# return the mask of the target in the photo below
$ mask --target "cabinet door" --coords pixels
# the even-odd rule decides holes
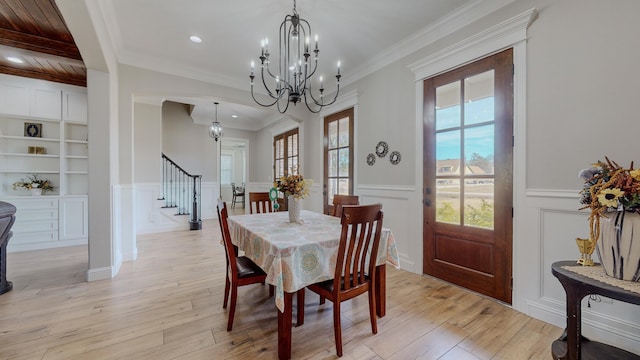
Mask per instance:
[[[30,116],[30,92],[28,86],[2,83],[4,84],[0,84],[0,109],[3,114],[25,116]]]
[[[40,89],[34,88],[32,98],[32,105],[31,116],[52,119],[60,120],[62,115],[61,106],[61,90]]]
[[[60,197],[59,222],[60,240],[64,240],[84,238],[88,238],[88,204],[87,197]]]
[[[83,123],[87,123],[87,95],[81,93],[65,92],[63,96],[63,120],[73,122]]]

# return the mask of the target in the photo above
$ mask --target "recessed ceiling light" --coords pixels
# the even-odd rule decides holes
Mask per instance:
[[[234,114],[230,117],[234,118],[238,118],[238,115]]]
[[[202,41],[202,40],[199,36],[193,35],[191,37],[190,35],[190,40],[195,43],[201,43]]]
[[[21,64],[25,62],[21,59],[16,57],[6,57],[7,60],[14,63],[19,64]]]

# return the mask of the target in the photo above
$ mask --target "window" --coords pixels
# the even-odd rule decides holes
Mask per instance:
[[[326,117],[325,116],[324,123],[324,209],[325,213],[330,213],[334,194],[353,195],[353,125],[354,109],[351,108]]]
[[[294,129],[274,137],[274,180],[289,174],[297,174],[299,165],[299,144],[298,128]]]
[[[233,177],[233,155],[229,154],[221,154],[221,184],[231,184]]]

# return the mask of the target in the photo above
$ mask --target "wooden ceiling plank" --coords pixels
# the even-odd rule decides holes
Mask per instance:
[[[31,71],[27,69],[23,69],[9,66],[0,65],[0,73],[18,76],[40,79],[55,82],[69,84],[79,86],[86,87],[86,77],[77,77],[66,74],[65,75],[49,74],[35,71]]]
[[[12,53],[17,54],[26,58],[28,57],[39,58],[44,58],[62,63],[83,67],[85,66],[83,61],[66,57],[56,55],[46,54],[39,52],[30,50],[22,49],[17,49],[14,47],[9,46],[0,44],[0,53]]]
[[[0,44],[4,45],[58,56],[80,60],[82,59],[78,49],[77,48],[74,43],[69,43],[63,42],[29,34],[26,34],[6,29],[0,29]]]

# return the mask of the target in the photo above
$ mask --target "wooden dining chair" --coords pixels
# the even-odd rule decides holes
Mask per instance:
[[[333,206],[332,211],[330,215],[337,217],[341,217],[342,213],[342,209],[343,205],[359,205],[359,196],[355,195],[343,195],[335,194],[333,198]]]
[[[377,334],[375,286],[376,277],[376,258],[380,241],[383,219],[382,204],[360,206],[344,205],[341,220],[342,228],[334,275],[333,279],[307,286],[308,289],[320,295],[322,302],[325,298],[333,303],[334,331],[337,355],[341,357],[343,352],[342,343],[340,308],[340,303],[367,292],[369,296],[369,309],[372,333]]]
[[[271,199],[268,192],[249,192],[249,206],[250,214],[257,213],[262,213],[273,212],[273,208]],[[255,205],[255,210],[253,209]]]
[[[238,287],[246,285],[264,283],[267,275],[263,270],[250,259],[244,256],[238,256],[238,249],[232,244],[228,224],[228,210],[225,202],[219,199],[217,209],[227,261],[227,271],[225,283],[225,288],[223,308],[227,308],[229,296],[229,292],[231,292],[227,327],[227,331],[231,331],[232,329],[237,299]],[[270,287],[270,296],[274,290]]]

